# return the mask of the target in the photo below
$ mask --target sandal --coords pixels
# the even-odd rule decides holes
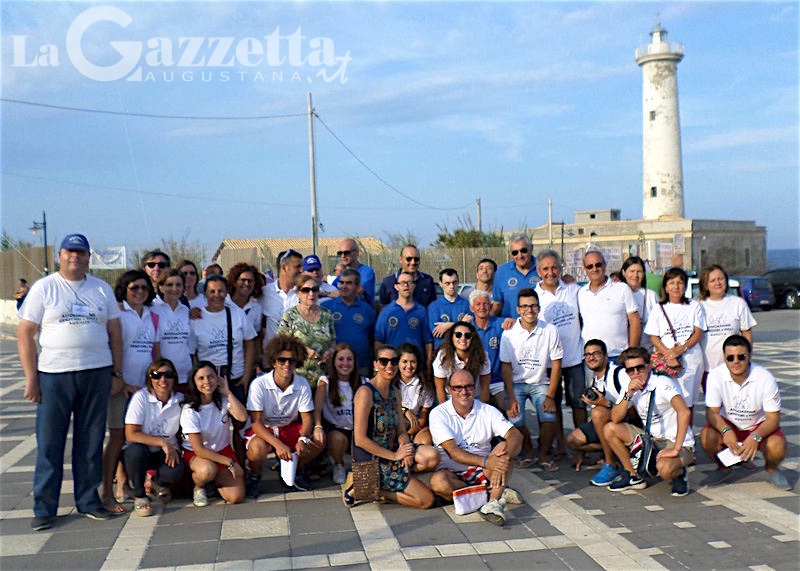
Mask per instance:
[[[147,517],[151,515],[151,504],[149,498],[145,497],[146,498],[139,498],[135,499],[134,504],[134,509],[133,513],[138,516],[143,517]]]
[[[547,472],[554,472],[559,470],[559,467],[554,460],[549,461],[544,461],[540,463],[542,471]]]
[[[165,504],[170,502],[172,498],[171,490],[169,486],[163,486],[158,483],[154,478],[152,481],[152,494],[161,502]]]
[[[536,462],[533,458],[517,458],[515,461],[515,466],[518,468],[528,468]]]
[[[103,499],[103,507],[113,514],[117,515],[125,513],[125,508],[114,498],[107,498]]]
[[[352,472],[348,472],[346,480],[343,486],[342,498],[344,505],[348,508],[352,508],[355,504],[355,499],[353,496],[353,491],[354,489]]]

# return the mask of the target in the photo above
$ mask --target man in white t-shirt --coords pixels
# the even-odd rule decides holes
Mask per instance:
[[[276,333],[281,319],[285,311],[298,304],[298,298],[294,283],[295,276],[301,272],[303,256],[293,248],[279,253],[277,258],[278,276],[274,282],[267,283],[262,290],[264,294],[261,298],[263,313],[266,318],[266,324],[263,342],[265,346]]]
[[[638,346],[641,337],[642,325],[638,312],[638,307],[628,284],[612,281],[605,273],[606,263],[602,254],[598,249],[589,248],[582,259],[589,282],[579,290],[578,297],[582,324],[582,339],[584,343],[590,339],[600,339],[605,342],[610,360],[615,363],[617,358],[625,348]]]
[[[604,432],[610,446],[625,470],[617,480],[610,484],[608,489],[615,492],[630,489],[644,489],[648,483],[639,477],[631,462],[629,447],[636,437],[644,433],[643,429],[632,424],[624,422],[629,409],[633,406],[645,427],[651,400],[654,406],[652,413],[650,431],[659,450],[656,465],[659,477],[672,480],[672,496],[684,496],[689,493],[687,472],[686,468],[692,461],[694,445],[694,436],[690,425],[691,413],[675,380],[667,376],[651,374],[649,362],[650,353],[642,347],[631,347],[622,352],[619,361],[631,381],[611,410],[611,422],[605,425]]]
[[[489,489],[489,501],[480,508],[480,517],[500,527],[505,521],[505,504],[522,504],[522,495],[508,486],[513,459],[521,449],[522,437],[519,431],[495,408],[476,399],[475,380],[470,373],[464,370],[458,370],[451,375],[448,381],[451,399],[433,409],[429,419],[433,443],[444,450],[439,467],[430,480],[431,489],[438,495],[447,500],[453,500],[453,491],[472,485],[486,484]],[[495,446],[491,446],[492,439],[498,437],[504,439]]]
[[[563,350],[556,328],[552,325],[538,320],[539,308],[539,297],[533,289],[525,288],[519,291],[516,311],[519,315],[512,327],[502,335],[500,347],[500,358],[507,399],[507,416],[522,433],[524,458],[520,460],[520,467],[528,467],[533,462],[533,448],[529,431],[525,423],[525,404],[529,399],[535,407],[539,423],[540,439],[540,460],[543,471],[554,471],[558,468],[551,456],[551,446],[558,428],[555,398],[560,379]]]
[[[63,464],[66,436],[74,415],[72,459],[75,504],[79,512],[94,520],[108,520],[113,514],[103,506],[97,490],[102,478],[102,448],[105,432],[109,391],[116,393],[124,388],[121,371],[122,346],[119,310],[113,291],[108,284],[88,274],[90,249],[87,239],[82,234],[69,234],[63,240],[58,253],[60,270],[35,282],[19,312],[20,321],[17,332],[19,357],[25,374],[24,398],[38,404],[36,428],[37,454],[33,491],[34,495],[32,529],[36,531],[49,529],[55,524],[63,476]],[[36,334],[42,350],[37,358]]]
[[[731,467],[727,467],[718,459],[717,455],[725,446],[744,462],[753,460],[757,451],[762,451],[771,483],[782,490],[790,490],[791,486],[778,468],[786,454],[786,438],[780,427],[781,398],[776,380],[768,370],[751,362],[752,345],[743,335],[731,335],[723,342],[724,364],[713,369],[708,376],[706,390],[706,424],[701,433],[701,443],[708,456],[717,462],[719,468],[707,476],[701,485],[714,485],[724,482],[731,474]]]

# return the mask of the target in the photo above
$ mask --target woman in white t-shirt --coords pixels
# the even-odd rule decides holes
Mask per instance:
[[[621,281],[627,284],[631,290],[638,309],[638,313],[642,324],[646,324],[648,317],[653,310],[657,309],[658,299],[655,292],[646,287],[645,263],[639,256],[631,256],[626,259],[622,266],[620,273]],[[652,343],[647,335],[643,335],[639,344],[652,352]]]
[[[712,265],[702,269],[699,280],[699,298],[706,315],[707,331],[702,343],[705,359],[704,373],[702,381],[704,389],[707,373],[717,366],[723,364],[723,342],[731,335],[740,334],[746,338],[749,343],[753,343],[752,329],[757,323],[744,299],[734,295],[727,294],[728,282],[728,275],[720,265]]]
[[[244,263],[237,263],[228,270],[227,279],[229,296],[226,303],[232,303],[244,311],[257,336],[254,346],[254,353],[255,363],[260,362],[263,337],[262,323],[263,319],[263,310],[260,299],[263,295],[264,281],[263,277],[254,266]]]
[[[489,387],[491,372],[491,366],[490,359],[472,323],[461,321],[457,321],[445,334],[444,339],[433,361],[433,373],[437,399],[440,404],[447,401],[446,382],[455,370],[464,369],[471,373],[473,377],[479,385],[480,393],[480,400],[485,403],[489,401]]]
[[[184,291],[184,277],[179,270],[172,268],[161,273],[157,281],[157,286],[163,302],[153,306],[152,311],[158,315],[160,334],[160,351],[163,358],[168,359],[174,364],[178,377],[175,389],[184,394],[189,373],[192,367],[191,351],[189,346],[190,318],[189,308],[180,301]]]
[[[183,260],[177,266],[184,278],[184,295],[189,305],[190,309],[205,307],[206,303],[205,296],[198,292],[198,287],[199,275],[197,267],[191,260]]]
[[[184,460],[191,471],[194,484],[193,502],[196,507],[203,507],[209,504],[204,485],[212,481],[216,482],[220,494],[225,501],[232,504],[241,502],[245,494],[244,472],[233,451],[231,434],[232,418],[244,424],[247,417],[246,407],[230,392],[225,376],[217,376],[215,365],[208,361],[198,361],[191,371],[180,419]]]
[[[402,411],[407,423],[407,431],[415,444],[423,444],[432,445],[432,439],[428,426],[428,415],[434,403],[435,389],[433,382],[429,379],[426,373],[419,365],[424,362],[421,352],[417,346],[409,343],[403,343],[397,348],[400,356],[399,369],[399,385],[401,390],[402,404]]]
[[[131,399],[125,416],[125,436],[127,442],[123,452],[125,468],[129,479],[133,485],[134,503],[134,514],[141,516],[151,516],[151,504],[148,496],[152,493],[166,504],[171,498],[170,486],[183,478],[184,468],[177,439],[183,395],[174,391],[178,375],[171,360],[162,358],[151,363],[147,371],[145,388],[136,392]]]
[[[314,424],[313,439],[321,446],[325,446],[334,463],[332,479],[337,484],[343,484],[346,478],[346,469],[344,465],[344,456],[349,450],[352,442],[353,420],[353,395],[362,383],[354,353],[351,347],[345,343],[340,343],[334,346],[332,360],[333,374],[320,376],[314,398]]]
[[[683,398],[690,410],[698,397],[703,370],[703,352],[700,344],[706,328],[705,313],[702,306],[696,301],[689,301],[685,296],[688,277],[684,269],[672,267],[665,272],[662,282],[662,298],[658,306],[651,312],[643,332],[649,336],[654,348],[666,358],[669,365],[674,366],[680,362],[682,366],[680,373],[675,379],[681,389]]]

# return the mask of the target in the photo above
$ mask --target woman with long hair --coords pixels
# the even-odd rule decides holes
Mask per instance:
[[[263,295],[264,279],[262,275],[254,266],[242,262],[236,264],[230,268],[226,277],[229,295],[228,300],[244,311],[253,328],[257,334],[254,345],[255,355],[255,363],[259,363],[261,359],[261,352],[263,337],[263,310],[260,299]]]
[[[433,383],[422,366],[424,362],[422,354],[418,347],[410,343],[403,343],[397,348],[400,356],[399,369],[399,385],[402,397],[402,410],[404,418],[407,423],[407,430],[414,443],[432,445],[432,439],[428,426],[428,415],[434,403],[435,388]]]
[[[176,266],[183,276],[185,281],[184,292],[184,297],[191,309],[196,307],[201,308],[206,305],[204,295],[198,291],[199,274],[197,266],[191,260],[183,260]]]
[[[655,292],[647,288],[645,268],[645,263],[639,256],[630,256],[623,263],[620,273],[622,282],[628,285],[632,292],[637,305],[640,319],[642,324],[646,324],[648,318],[652,311],[657,308],[658,298]],[[643,335],[639,344],[652,352],[652,343],[647,335]]]
[[[491,366],[490,359],[473,324],[468,322],[458,321],[448,330],[433,362],[433,372],[437,398],[439,403],[447,401],[446,381],[456,370],[463,369],[467,370],[479,384],[480,400],[485,403],[489,402],[489,386],[491,374]]]

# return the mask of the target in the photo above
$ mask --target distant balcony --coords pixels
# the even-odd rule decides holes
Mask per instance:
[[[649,43],[639,47],[635,51],[635,55],[636,59],[650,55],[666,54],[668,53],[677,55],[682,58],[684,54],[684,45],[680,43],[672,43],[662,42],[655,44]]]

